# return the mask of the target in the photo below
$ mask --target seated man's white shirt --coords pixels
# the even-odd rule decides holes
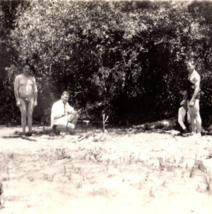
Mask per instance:
[[[62,118],[54,119],[56,117],[61,117],[61,116],[66,114],[67,113],[73,113],[71,112],[75,109],[69,105],[68,102],[65,104],[61,101],[63,100],[58,100],[60,101],[55,102],[52,107],[51,116],[51,127],[54,127],[52,126],[57,125],[61,123],[61,119],[66,119],[66,117]]]
[[[183,129],[186,129],[186,127],[184,123],[186,114],[187,113],[187,116],[188,123],[190,120],[190,115],[188,111],[188,114],[186,111],[184,107],[183,106],[179,108],[178,113],[178,122]]]

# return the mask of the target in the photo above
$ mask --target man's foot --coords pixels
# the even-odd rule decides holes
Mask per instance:
[[[201,133],[196,133],[192,132],[190,136],[196,138],[197,138],[201,137]]]
[[[194,136],[198,138],[202,137],[201,136],[201,133],[196,133]]]
[[[28,137],[32,136],[32,133],[31,132],[27,132],[26,135]]]
[[[75,134],[75,130],[73,130],[69,131],[70,136],[71,135],[74,135]]]
[[[75,129],[75,125],[73,123],[69,123],[69,125],[68,125],[70,129],[74,130]]]
[[[202,128],[201,133],[203,135],[207,135],[208,134],[208,130],[207,132],[206,130]]]
[[[53,135],[60,135],[60,131],[56,129],[57,125],[54,125],[52,128]]]
[[[189,135],[190,133],[190,131],[189,133],[187,129],[184,129],[181,133],[181,135],[185,137]]]
[[[55,129],[53,129],[53,135],[55,135],[59,136],[60,135],[60,131]]]

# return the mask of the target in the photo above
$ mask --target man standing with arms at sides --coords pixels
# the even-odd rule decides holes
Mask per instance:
[[[195,67],[193,61],[188,61],[187,64],[187,68],[189,73],[187,87],[187,96],[188,110],[191,118],[192,134],[193,135],[199,137],[201,137],[201,129],[202,123],[200,113],[200,103],[199,105],[200,97],[200,81],[201,79],[199,74],[195,69]]]
[[[74,109],[72,106],[70,106],[68,102],[69,98],[69,93],[68,91],[64,91],[61,96],[61,99],[53,104],[51,112],[51,126],[55,134],[58,135],[60,134],[60,131],[67,132],[68,132],[71,134],[72,134],[74,130],[79,117],[78,113]]]
[[[23,137],[32,135],[32,118],[34,107],[37,106],[37,87],[35,78],[31,75],[31,70],[29,65],[28,64],[24,64],[23,69],[23,73],[17,76],[16,77],[14,83],[14,93],[16,100],[16,105],[20,108],[21,116],[21,120],[23,135]],[[28,128],[29,130],[26,134],[26,117],[28,120]]]

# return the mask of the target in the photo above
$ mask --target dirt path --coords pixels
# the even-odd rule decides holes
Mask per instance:
[[[17,214],[21,213],[28,214],[49,213],[53,214],[64,213],[90,213],[94,214],[105,213],[149,213],[177,214],[198,213],[211,213],[212,207],[212,180],[212,160],[210,156],[212,152],[212,139],[209,135],[198,139],[192,138],[174,137],[168,134],[150,133],[140,133],[134,134],[127,130],[119,129],[109,130],[106,140],[93,142],[93,135],[79,142],[76,137],[53,137],[46,135],[34,136],[28,140],[12,135],[17,131],[21,131],[20,128],[11,128],[1,127],[0,146],[0,176],[2,180],[4,193],[2,197],[3,208],[0,210],[0,214]],[[96,129],[89,132],[96,133]]]

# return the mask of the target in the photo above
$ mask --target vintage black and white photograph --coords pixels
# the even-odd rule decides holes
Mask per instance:
[[[0,0],[0,214],[7,214],[131,214],[210,214],[212,210],[212,27],[212,1],[172,0],[109,1],[83,0]]]

